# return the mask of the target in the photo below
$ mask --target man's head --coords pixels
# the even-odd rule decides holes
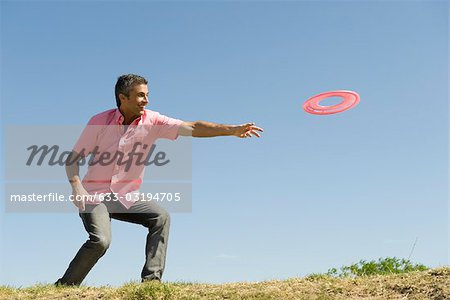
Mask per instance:
[[[121,104],[121,99],[120,94],[128,98],[130,95],[130,93],[135,85],[146,85],[149,83],[148,82],[145,78],[138,75],[132,74],[128,74],[124,75],[121,75],[118,79],[115,86],[115,90],[116,104],[119,109]]]
[[[144,114],[145,107],[148,103],[148,93],[147,80],[140,76],[132,74],[126,74],[128,75],[123,75],[118,78],[115,88],[116,103],[118,107],[126,119],[133,119],[138,117]]]

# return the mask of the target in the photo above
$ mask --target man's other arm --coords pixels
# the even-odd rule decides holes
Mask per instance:
[[[72,151],[67,160],[65,166],[67,176],[72,187],[72,194],[74,198],[73,201],[74,205],[82,211],[86,210],[85,209],[85,204],[82,198],[90,195],[85,189],[82,184],[81,180],[79,176],[79,162],[84,156],[74,151]]]

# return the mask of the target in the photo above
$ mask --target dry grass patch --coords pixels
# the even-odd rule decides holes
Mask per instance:
[[[318,300],[339,299],[426,299],[441,300],[450,299],[450,266],[426,271],[418,271],[404,274],[380,275],[352,278],[338,278],[327,275],[313,275],[303,278],[296,278],[280,281],[271,281],[248,283],[216,284],[162,283],[148,282],[144,283],[130,282],[118,288],[108,287],[57,287],[40,284],[27,288],[0,287],[0,299],[87,299],[98,299],[157,300],[186,300],[205,299],[210,300],[227,299],[231,300],[236,299],[258,300],[281,299],[285,300],[296,299]]]

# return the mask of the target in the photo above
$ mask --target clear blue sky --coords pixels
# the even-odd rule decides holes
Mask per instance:
[[[113,89],[117,76],[126,73],[138,73],[148,78],[151,92],[149,108],[182,120],[204,120],[222,123],[254,122],[265,129],[262,139],[213,138],[193,140],[193,212],[173,215],[165,279],[214,283],[287,278],[317,272],[366,259],[393,256],[407,258],[417,237],[417,242],[411,260],[433,266],[449,265],[448,152],[449,1],[179,1],[175,2],[129,1],[1,1],[1,116],[3,129],[14,124],[85,124],[93,114],[115,107]],[[39,282],[53,282],[60,277],[87,236],[77,214],[6,213],[1,209],[0,284],[27,286]],[[119,285],[131,280],[138,280],[144,260],[145,227],[113,220],[113,238],[111,247],[86,278],[87,285]],[[301,104],[314,94],[335,89],[349,89],[360,93],[361,103],[345,113],[327,116],[308,115],[302,109]]]

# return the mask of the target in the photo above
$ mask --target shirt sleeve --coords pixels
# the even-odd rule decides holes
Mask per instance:
[[[97,124],[96,125],[95,119],[96,118],[92,117],[82,132],[78,140],[74,146],[72,150],[78,153],[83,154],[85,154],[82,156],[86,156],[93,151],[97,143],[97,139],[99,131],[101,126]]]
[[[178,137],[178,131],[180,126],[183,122],[182,120],[171,118],[161,114],[157,113],[153,124],[157,126],[158,138],[163,138],[167,139],[174,140]]]

